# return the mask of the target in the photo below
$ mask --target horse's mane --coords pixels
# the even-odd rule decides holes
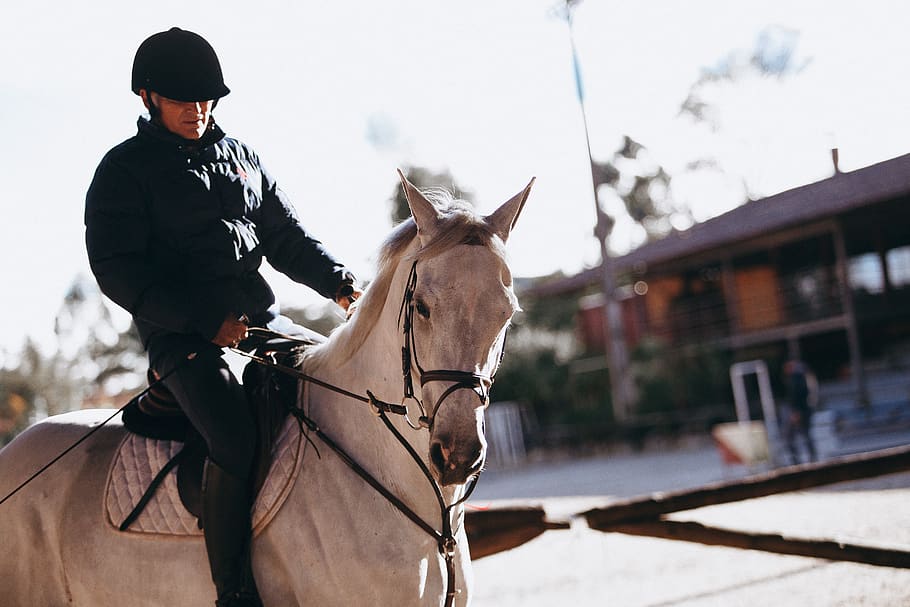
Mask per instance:
[[[440,216],[437,233],[434,238],[423,246],[408,252],[417,236],[417,227],[412,217],[407,219],[395,228],[380,249],[376,277],[370,284],[351,319],[333,331],[328,342],[312,349],[307,358],[307,368],[316,369],[335,360],[344,361],[351,357],[362,345],[378,321],[389,294],[390,287],[396,270],[401,264],[434,257],[458,245],[463,244],[488,247],[501,258],[505,258],[503,242],[468,202],[455,199],[444,190],[431,190],[423,194],[436,206]]]

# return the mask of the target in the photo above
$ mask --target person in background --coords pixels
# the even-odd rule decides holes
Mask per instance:
[[[784,364],[784,372],[788,402],[784,409],[782,422],[784,438],[793,464],[800,463],[799,451],[797,442],[801,439],[804,444],[809,461],[815,461],[817,457],[815,446],[811,436],[811,418],[817,391],[817,384],[812,373],[803,361],[796,359],[791,359]]]
[[[243,390],[222,356],[224,347],[237,346],[247,339],[250,324],[296,335],[306,331],[281,315],[275,296],[259,270],[263,259],[292,279],[310,287],[347,309],[360,293],[352,273],[300,224],[296,210],[251,147],[226,135],[213,118],[213,109],[230,91],[224,82],[220,63],[212,46],[202,36],[176,27],[153,35],[140,44],[133,62],[131,87],[148,111],[148,117],[139,117],[137,134],[110,150],[101,160],[87,194],[85,212],[86,242],[91,268],[104,294],[131,313],[155,373],[166,378],[165,383],[209,449],[204,476],[202,515],[205,542],[219,607],[256,607],[261,605],[250,563],[251,523],[250,479],[256,439],[255,425]]]

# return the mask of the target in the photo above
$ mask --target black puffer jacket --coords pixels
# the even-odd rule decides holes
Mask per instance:
[[[265,324],[278,313],[274,295],[258,270],[264,256],[276,270],[332,299],[344,282],[352,280],[350,274],[301,226],[291,204],[249,146],[226,136],[214,123],[200,141],[187,141],[140,117],[138,134],[112,149],[101,161],[87,194],[85,217],[87,250],[91,267],[103,292],[132,314],[144,343],[158,333],[195,333],[209,340],[215,336],[227,313],[248,315],[255,324]]]

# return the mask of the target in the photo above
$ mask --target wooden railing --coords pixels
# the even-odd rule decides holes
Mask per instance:
[[[689,490],[657,494],[614,502],[576,515],[584,518],[590,528],[602,531],[647,536],[779,553],[910,569],[910,551],[858,545],[820,539],[803,539],[709,527],[699,523],[668,520],[665,515],[677,512],[854,480],[869,478],[910,470],[910,445],[863,454],[846,456],[823,462],[788,467],[734,481],[715,483]],[[551,529],[565,529],[570,525],[564,521],[548,521],[542,508],[510,508],[469,511],[466,515],[465,525],[474,558],[478,558],[516,547]]]

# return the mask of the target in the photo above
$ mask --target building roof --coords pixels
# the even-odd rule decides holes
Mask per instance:
[[[740,242],[766,234],[833,217],[860,207],[910,194],[910,153],[899,157],[849,172],[839,172],[829,178],[747,203],[728,212],[695,225],[684,231],[674,231],[665,238],[645,244],[626,255],[613,259],[618,273],[636,268],[647,267]],[[569,277],[545,282],[534,287],[531,292],[540,295],[557,294],[581,289],[600,280],[601,270],[598,266]]]

